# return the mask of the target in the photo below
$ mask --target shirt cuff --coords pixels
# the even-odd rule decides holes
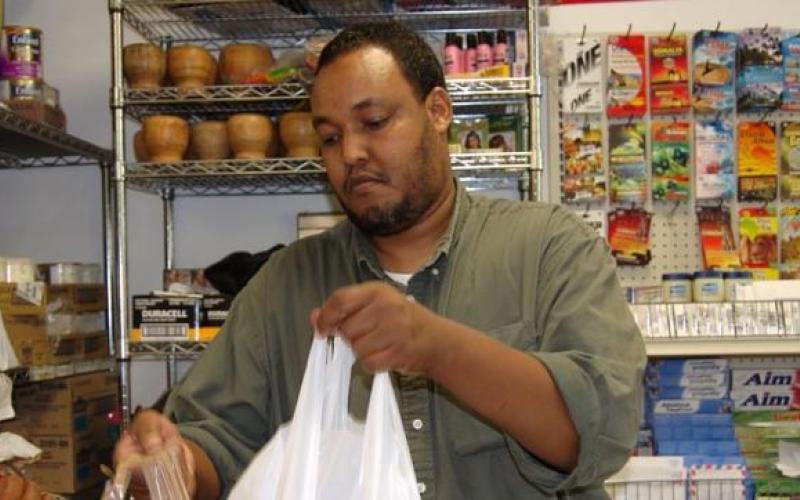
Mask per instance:
[[[199,423],[177,423],[181,436],[197,444],[208,456],[217,472],[220,483],[220,498],[227,498],[236,481],[242,470],[241,468],[234,463],[228,451],[219,441],[214,438],[213,434],[206,429]]]
[[[569,489],[584,482],[579,478],[591,478],[595,476],[595,458],[597,447],[597,437],[599,430],[600,403],[591,381],[581,369],[564,353],[536,352],[531,354],[541,362],[549,372],[562,396],[579,436],[579,452],[578,463],[574,470],[569,473],[560,472],[545,464],[508,435],[505,437],[512,456],[521,474],[530,482],[549,495],[554,495],[558,491]]]

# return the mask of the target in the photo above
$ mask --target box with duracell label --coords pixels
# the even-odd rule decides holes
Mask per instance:
[[[231,304],[231,297],[220,295],[214,295],[212,296],[204,296],[202,300],[202,315],[201,326],[205,328],[208,327],[221,327],[226,320]]]
[[[176,296],[138,295],[133,297],[133,328],[131,335],[131,342],[169,342],[192,341],[200,340],[200,330],[202,318],[202,296]]]

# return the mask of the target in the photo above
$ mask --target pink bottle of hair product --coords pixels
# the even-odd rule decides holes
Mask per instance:
[[[467,35],[466,49],[464,52],[464,70],[469,73],[473,73],[477,71],[477,36],[472,33]]]
[[[494,46],[493,55],[493,65],[499,65],[504,64],[508,62],[508,51],[507,36],[505,31],[499,30],[497,33],[496,42]]]
[[[450,33],[446,35],[444,51],[444,74],[452,74],[463,73],[463,52],[462,47],[463,43],[463,39],[455,34]]]
[[[492,37],[490,33],[483,31],[478,33],[477,60],[477,69],[479,70],[490,67],[493,62]]]

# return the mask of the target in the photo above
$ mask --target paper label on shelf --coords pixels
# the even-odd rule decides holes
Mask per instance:
[[[595,38],[585,39],[565,39],[561,41],[560,79],[562,108],[565,113],[598,113],[602,111],[602,56],[600,40]]]
[[[0,372],[0,421],[15,418],[15,413],[12,404],[12,397],[13,381],[5,374]]]
[[[40,306],[43,301],[45,286],[44,282],[21,282],[16,285],[15,294],[22,299],[35,305]]]
[[[19,364],[16,354],[11,344],[3,322],[2,313],[0,313],[0,370],[7,370],[18,366]],[[0,400],[2,400],[2,396],[0,394]]]

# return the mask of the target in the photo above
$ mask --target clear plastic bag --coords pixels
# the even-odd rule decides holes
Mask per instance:
[[[144,477],[150,496],[151,500],[190,500],[181,468],[180,444],[173,443],[166,446],[157,453],[150,455],[134,455],[118,466],[114,478],[107,481],[105,487],[102,500],[124,500],[131,481],[132,476],[138,469]]]

